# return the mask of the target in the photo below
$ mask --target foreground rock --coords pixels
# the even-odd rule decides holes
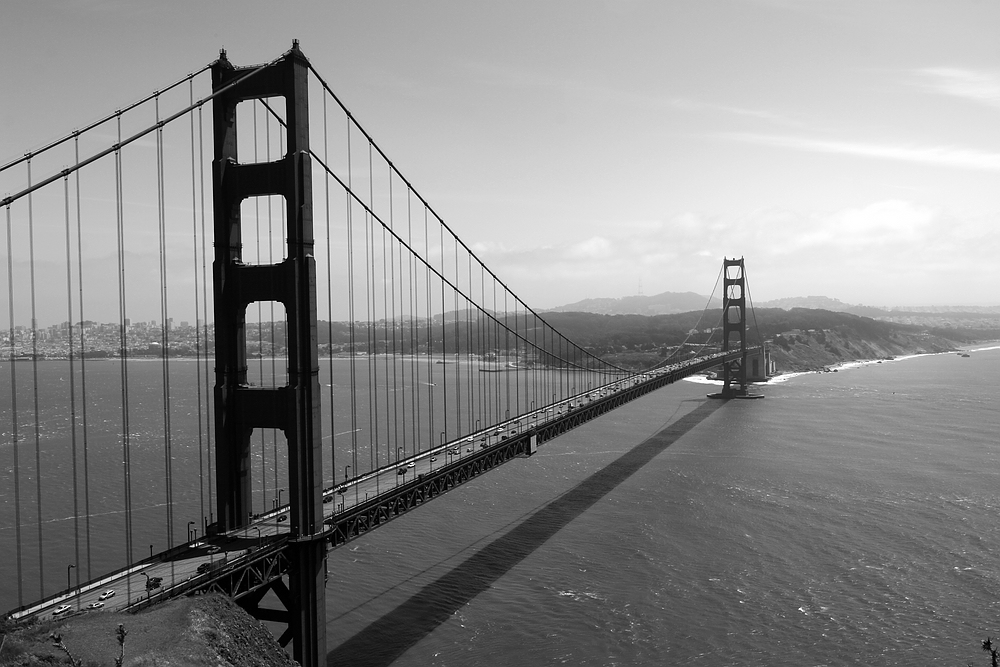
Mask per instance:
[[[0,666],[73,664],[65,651],[54,646],[53,634],[57,635],[74,660],[84,666],[112,666],[121,652],[116,633],[119,623],[127,630],[124,666],[191,667],[265,667],[297,664],[288,657],[265,627],[224,596],[210,595],[173,600],[138,614],[89,613],[15,629],[6,627],[3,647],[0,651]]]

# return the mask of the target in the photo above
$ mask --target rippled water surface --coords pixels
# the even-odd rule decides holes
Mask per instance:
[[[978,642],[1000,630],[1000,495],[1000,349],[908,359],[792,378],[757,389],[765,400],[720,402],[704,398],[714,388],[688,381],[667,387],[546,444],[530,459],[513,462],[330,554],[327,592],[328,648],[331,664],[370,665],[807,665],[962,665],[983,662]],[[68,409],[53,392],[40,398],[39,453],[45,484],[43,521],[37,521],[33,422],[22,417],[20,463],[22,583],[16,575],[15,503],[8,397],[0,409],[5,440],[0,446],[0,594],[5,610],[39,597],[38,562],[44,557],[46,596],[64,585],[75,545],[71,458]],[[95,576],[124,560],[119,408],[114,408],[115,365],[95,364],[90,372],[90,504]],[[203,513],[203,479],[198,454],[196,391],[174,392],[175,536]],[[162,549],[165,518],[161,468],[145,466],[133,474],[133,558],[142,558],[151,542]],[[138,429],[138,415],[158,412],[156,365],[135,364],[131,456],[164,462],[161,428]],[[57,364],[42,364],[38,373],[65,385]],[[30,412],[33,395],[19,396],[18,411]],[[195,366],[178,361],[177,371],[192,375]],[[43,531],[46,547],[40,554],[34,536]],[[15,369],[29,378],[30,364]]]
[[[664,389],[545,445],[532,459],[515,462],[330,555],[328,647],[336,664],[463,665],[571,664],[576,665],[955,665],[982,660],[979,641],[998,629],[1000,534],[998,530],[1000,349],[961,358],[954,354],[921,357],[821,374],[804,375],[758,389],[765,400],[718,402],[705,400],[705,386],[687,382]]]

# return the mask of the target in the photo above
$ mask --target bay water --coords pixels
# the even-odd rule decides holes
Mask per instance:
[[[665,388],[544,445],[532,459],[512,463],[331,554],[327,609],[330,664],[375,665],[962,665],[982,662],[981,640],[1000,631],[1000,348],[959,354],[932,355],[794,377],[758,388],[764,400],[717,402],[705,398],[706,385],[684,382]]]
[[[832,373],[799,375],[756,388],[764,400],[722,402],[704,397],[713,387],[686,381],[664,388],[545,444],[533,457],[506,465],[329,554],[327,591],[328,649],[332,665],[962,665],[983,659],[978,643],[1000,629],[1000,532],[997,528],[1000,486],[1000,348],[863,365]],[[50,590],[72,559],[72,494],[67,483],[67,406],[42,399],[42,441],[46,545],[53,534],[63,534],[65,545],[42,549]],[[91,490],[95,574],[122,561],[121,485],[109,471],[108,482]],[[0,506],[0,593],[7,609],[17,604],[9,417],[5,415]],[[26,583],[37,568],[35,537],[32,433],[21,425],[22,567]],[[195,392],[180,391],[172,407],[188,416],[175,419],[174,479],[194,480],[201,462],[196,453],[195,407],[183,407]],[[91,470],[121,470],[117,412],[91,409]],[[162,526],[163,503],[152,497],[137,509],[133,552],[162,537],[143,521]],[[197,484],[178,482],[174,522],[179,527],[201,513]],[[136,436],[136,451],[164,459],[154,428]],[[99,373],[117,373],[111,363],[92,372],[90,392],[99,392]],[[158,410],[156,393],[131,399],[136,403]],[[163,485],[134,478],[135,493]],[[41,597],[29,582],[24,601]]]

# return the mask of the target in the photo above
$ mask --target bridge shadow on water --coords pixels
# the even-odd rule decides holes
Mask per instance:
[[[386,667],[451,617],[455,613],[542,545],[562,528],[597,502],[710,415],[726,401],[705,400],[699,407],[659,431],[600,470],[591,475],[442,576],[329,652],[327,658],[327,666],[350,664],[356,667]]]

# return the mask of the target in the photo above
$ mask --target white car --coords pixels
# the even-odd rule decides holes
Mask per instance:
[[[115,596],[116,592],[114,589],[108,589],[99,596],[99,601],[103,601]]]
[[[105,607],[104,602],[99,601],[95,601],[87,606],[88,609],[99,609]]]
[[[57,616],[66,613],[71,610],[71,606],[64,604],[55,608],[53,612],[53,616]]]

